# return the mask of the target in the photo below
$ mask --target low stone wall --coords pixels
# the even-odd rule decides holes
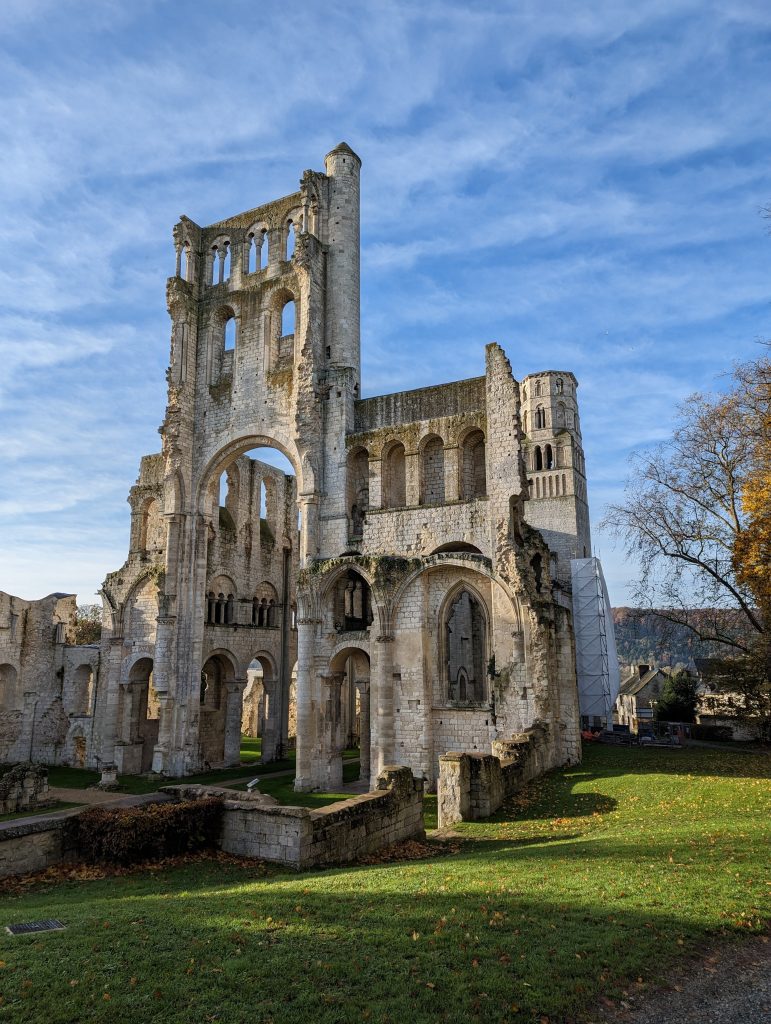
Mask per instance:
[[[272,861],[297,869],[345,863],[405,839],[423,837],[423,780],[413,778],[409,767],[385,767],[378,777],[378,790],[316,810],[278,806],[270,796],[256,793],[232,800],[234,791],[210,786],[169,786],[161,793],[136,798],[137,802],[153,802],[170,799],[185,800],[214,795],[225,797],[220,848],[229,853]],[[0,823],[0,878],[41,870],[58,863],[78,861],[75,820],[86,807],[79,807],[50,816]]]
[[[409,767],[385,767],[378,777],[376,791],[351,798],[317,810],[290,806],[266,805],[251,799],[230,799],[225,802],[221,848],[236,855],[264,859],[298,869],[348,862],[404,839],[424,836],[423,811],[423,781],[413,777]],[[191,799],[196,787],[165,787],[165,792],[173,793],[179,788],[179,798]]]
[[[548,753],[547,730],[545,726],[538,725],[507,740],[498,740],[493,742],[493,753],[489,755],[463,752],[449,752],[439,758],[438,807],[438,822],[440,829],[459,821],[476,820],[488,817],[500,808],[506,798],[519,791],[527,782],[543,773],[547,766],[545,762]]]
[[[56,818],[39,818],[25,819],[17,824],[13,822],[5,823],[0,831],[0,879],[41,870],[58,863],[77,860],[74,836],[73,818],[83,809],[79,808]]]

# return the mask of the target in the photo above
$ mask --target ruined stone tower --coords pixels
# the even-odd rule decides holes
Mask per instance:
[[[176,271],[167,284],[171,347],[162,452],[145,458],[131,495],[132,525],[129,558],[104,584],[105,620],[87,759],[91,766],[113,762],[124,772],[153,770],[174,776],[237,762],[245,692],[259,674],[264,758],[278,757],[288,749],[290,702],[296,710],[297,789],[338,786],[342,777],[342,749],[358,744],[363,778],[372,779],[387,764],[406,764],[434,785],[440,755],[451,749],[486,752],[537,726],[540,768],[579,758],[578,711],[569,587],[569,560],[590,546],[575,380],[570,372],[531,374],[521,387],[501,346],[487,345],[484,376],[392,395],[360,397],[359,158],[344,142],[327,155],[324,172],[305,171],[298,192],[203,228],[184,216],[175,227]],[[280,450],[295,469],[290,477],[248,454],[261,446]]]

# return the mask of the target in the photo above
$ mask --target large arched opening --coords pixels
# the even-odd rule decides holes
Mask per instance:
[[[121,686],[119,713],[119,767],[124,774],[148,773],[152,769],[153,751],[158,741],[159,715],[160,702],[153,684],[153,659],[148,656],[138,659],[130,668],[127,682]]]
[[[332,720],[337,726],[334,740],[335,756],[342,758],[344,748],[359,747],[359,778],[369,783],[371,769],[370,661],[368,653],[360,647],[344,646],[335,653],[330,661],[328,678],[329,683]],[[339,768],[342,773],[342,761]]]
[[[242,689],[236,685],[233,658],[222,651],[209,656],[201,670],[199,701],[199,739],[200,759],[205,769],[224,767],[238,763],[240,756],[240,737]]]

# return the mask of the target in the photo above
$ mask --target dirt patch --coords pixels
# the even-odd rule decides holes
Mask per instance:
[[[653,990],[633,987],[623,999],[616,1002],[604,998],[591,1015],[584,1017],[585,1024],[767,1024],[771,1019],[771,938],[767,935],[713,943],[697,957],[690,957],[673,972],[664,984]]]

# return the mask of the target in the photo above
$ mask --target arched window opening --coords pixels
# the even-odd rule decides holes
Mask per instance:
[[[91,665],[83,664],[78,667],[73,675],[71,703],[71,714],[77,716],[87,716],[91,714],[94,674]]]
[[[403,444],[396,442],[388,450],[383,462],[383,508],[399,508],[406,506],[406,472],[405,449]]]
[[[219,250],[217,245],[213,245],[211,252],[211,272],[210,283],[215,286],[219,281],[220,267]]]
[[[214,624],[216,620],[215,618],[216,614],[217,600],[215,593],[213,591],[209,591],[207,595],[207,605],[206,620],[207,624]]]
[[[537,380],[535,387],[535,396],[540,397],[542,393],[542,384],[540,380]]]
[[[555,392],[560,395],[563,394],[564,387],[563,378],[557,378],[555,382]]]
[[[474,430],[466,438],[463,445],[461,468],[462,470],[461,493],[464,500],[470,500],[486,496],[485,436],[481,430]]]
[[[567,492],[566,479],[566,475],[562,473],[562,492],[564,496]]]
[[[459,553],[467,553],[482,554],[481,550],[471,543],[460,541],[454,541],[441,545],[430,552],[431,555],[458,552]]]
[[[257,265],[259,269],[263,269],[267,267],[269,263],[270,249],[269,232],[264,228],[259,238],[259,251],[257,255]]]
[[[421,455],[421,486],[420,503],[424,505],[440,505],[445,503],[445,472],[444,445],[442,439],[438,437],[432,437],[424,445]]]
[[[236,335],[236,323],[234,317],[230,317],[225,323],[224,328],[224,351],[235,351]]]
[[[479,702],[485,699],[485,671],[487,651],[485,617],[479,601],[468,591],[463,588],[449,605],[445,620],[445,648],[447,693],[450,700]]]
[[[246,251],[246,272],[250,274],[256,272],[259,268],[259,248],[253,232],[248,235]]]
[[[555,464],[554,459],[552,445],[548,444],[545,447],[545,456],[544,454],[545,468],[549,470],[553,469]]]
[[[285,259],[290,260],[294,254],[296,241],[295,226],[291,219],[287,221],[286,230],[286,252]]]
[[[252,624],[261,628],[275,628],[279,625],[278,618],[279,603],[276,589],[270,582],[265,581],[256,588],[252,602]]]
[[[371,593],[369,584],[359,573],[351,569],[337,580],[333,594],[333,612],[335,629],[340,632],[362,631],[368,629],[373,620]]]
[[[230,246],[228,242],[225,242],[223,246],[222,267],[220,278],[220,280],[229,280],[231,273],[231,259]]]
[[[535,414],[535,429],[544,429],[546,426],[546,414],[543,406],[539,405],[536,409]]]
[[[281,312],[281,334],[282,338],[291,335],[295,334],[295,320],[296,312],[294,300],[290,299],[284,305]]]
[[[543,462],[542,451],[540,446],[536,446],[534,450],[534,462],[533,467],[535,471],[539,471],[543,469]]]
[[[17,675],[17,671],[15,667],[9,664],[4,664],[0,666],[0,708],[10,709],[14,707],[16,694]]]
[[[367,511],[369,507],[369,458],[368,451],[364,448],[357,448],[349,453],[347,463],[347,504],[350,518],[349,522],[351,535],[355,537],[362,536]]]

